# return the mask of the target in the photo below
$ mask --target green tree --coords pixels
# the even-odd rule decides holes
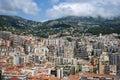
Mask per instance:
[[[23,44],[24,52],[27,56],[29,53],[26,48],[26,45],[24,45]]]
[[[68,37],[67,36],[67,40],[70,42],[72,42],[72,38]]]

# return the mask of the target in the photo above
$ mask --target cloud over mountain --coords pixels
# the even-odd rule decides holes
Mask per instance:
[[[57,4],[59,5],[54,5],[52,8],[47,10],[46,12],[47,16],[51,17],[52,18],[57,18],[65,16],[90,16],[94,17],[99,16],[107,18],[110,17],[115,17],[120,15],[120,9],[119,11],[120,4],[120,0],[65,0],[67,1]]]

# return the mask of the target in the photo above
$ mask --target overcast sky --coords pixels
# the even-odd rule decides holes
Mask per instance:
[[[120,15],[120,0],[0,0],[0,14],[3,15],[13,15],[20,16],[27,19],[39,21],[44,21],[46,20],[58,18],[66,16],[90,16],[95,17],[99,16],[107,18],[111,17],[115,17]]]

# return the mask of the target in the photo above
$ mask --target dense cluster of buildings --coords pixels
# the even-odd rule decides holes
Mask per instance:
[[[79,37],[74,37],[68,36],[58,37],[54,36],[54,37],[51,36],[47,39],[30,36],[15,35],[9,32],[1,31],[0,34],[0,68],[1,72],[0,72],[2,80],[120,80],[120,39],[116,38],[120,35],[116,34],[104,35],[100,34],[99,36],[93,35],[86,35]],[[71,41],[67,39],[71,37]]]

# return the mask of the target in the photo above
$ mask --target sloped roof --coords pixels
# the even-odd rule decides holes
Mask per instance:
[[[12,77],[8,80],[23,80],[16,77]]]

